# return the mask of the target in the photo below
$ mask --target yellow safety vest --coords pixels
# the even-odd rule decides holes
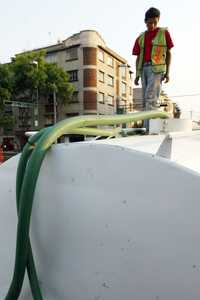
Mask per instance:
[[[166,28],[159,28],[159,30],[156,35],[152,42],[153,46],[152,47],[151,56],[151,60],[153,72],[158,73],[165,73],[166,71],[166,58],[167,46],[165,34]],[[139,60],[136,72],[136,76],[141,76],[141,73],[143,65],[144,53],[144,49],[145,45],[144,44],[145,36],[145,32],[144,31],[139,38],[139,42],[140,50]]]

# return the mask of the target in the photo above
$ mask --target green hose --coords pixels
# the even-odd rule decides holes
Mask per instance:
[[[20,157],[19,163],[18,164],[16,182],[16,193],[17,209],[17,213],[19,213],[20,199],[20,194],[23,182],[25,172],[27,165],[28,160],[34,148],[35,144],[42,135],[45,130],[50,130],[50,128],[45,128],[29,139],[28,143],[26,144]],[[34,299],[43,300],[42,295],[40,290],[39,283],[36,272],[31,246],[30,241],[29,242],[28,248],[27,267],[27,271],[28,275],[33,298]]]
[[[108,125],[114,125],[133,122],[151,118],[167,118],[169,117],[167,113],[158,111],[151,111],[147,112],[142,112],[125,115],[101,116],[83,116],[71,118],[60,122],[51,127],[42,130],[28,140],[30,141],[25,145],[19,163],[17,173],[17,182],[16,193],[18,217],[16,251],[14,272],[11,284],[5,300],[17,300],[20,295],[24,279],[26,267],[28,273],[32,294],[34,300],[41,300],[43,299],[39,284],[34,262],[29,235],[30,221],[35,189],[41,166],[47,151],[56,140],[64,134],[72,132],[83,132],[83,127],[85,133],[89,132],[94,134],[94,128],[87,128],[87,126]],[[111,135],[106,129],[105,131],[101,131],[102,135]]]

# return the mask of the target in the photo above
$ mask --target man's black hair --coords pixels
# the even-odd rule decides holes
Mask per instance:
[[[156,8],[152,7],[148,9],[145,14],[145,22],[149,19],[151,18],[160,17],[160,11]]]

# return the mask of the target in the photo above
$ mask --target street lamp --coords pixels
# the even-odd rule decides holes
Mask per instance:
[[[53,95],[53,104],[54,118],[54,124],[56,124],[57,120],[57,106],[56,91],[56,85],[54,82]]]
[[[118,102],[120,106],[120,98],[121,100],[123,96],[124,97],[126,98],[126,102],[128,102],[128,104],[132,104],[129,102],[133,102],[132,95],[132,76],[131,76],[133,72],[130,69],[130,65],[126,64],[128,63],[123,63],[118,65],[119,71],[119,78],[120,82],[119,87],[119,102]],[[128,106],[130,111],[131,111],[131,106],[123,105],[126,112],[128,110]],[[127,92],[127,88],[131,89],[131,94],[129,90],[129,92]],[[128,75],[129,73],[129,77]]]
[[[38,127],[39,123],[38,121],[39,113],[39,107],[38,109],[39,103],[39,92],[38,87],[37,85],[36,94],[36,100],[34,108],[34,118],[35,116],[34,125],[36,127]],[[38,61],[34,60],[30,63],[36,66],[37,70],[38,73]]]
[[[128,66],[126,63],[123,63],[118,65],[119,71],[119,92],[117,104],[117,113],[119,114],[123,114],[125,111],[125,105],[123,104],[121,104],[121,100],[123,100],[122,98],[123,94],[125,94],[123,90],[122,86],[124,83],[126,86],[126,70]],[[125,83],[124,82],[125,80]]]

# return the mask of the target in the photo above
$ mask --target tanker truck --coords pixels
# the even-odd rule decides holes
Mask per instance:
[[[155,111],[113,116],[90,116],[76,117],[62,121],[51,127],[46,128],[30,137],[22,152],[0,165],[0,242],[0,299],[7,300],[146,300],[200,300],[200,181],[200,132],[187,130],[158,134],[121,137],[118,125],[148,118],[168,119],[167,113]],[[56,143],[57,138],[67,133],[74,133],[115,137],[67,144]],[[98,126],[116,126],[108,130]]]

